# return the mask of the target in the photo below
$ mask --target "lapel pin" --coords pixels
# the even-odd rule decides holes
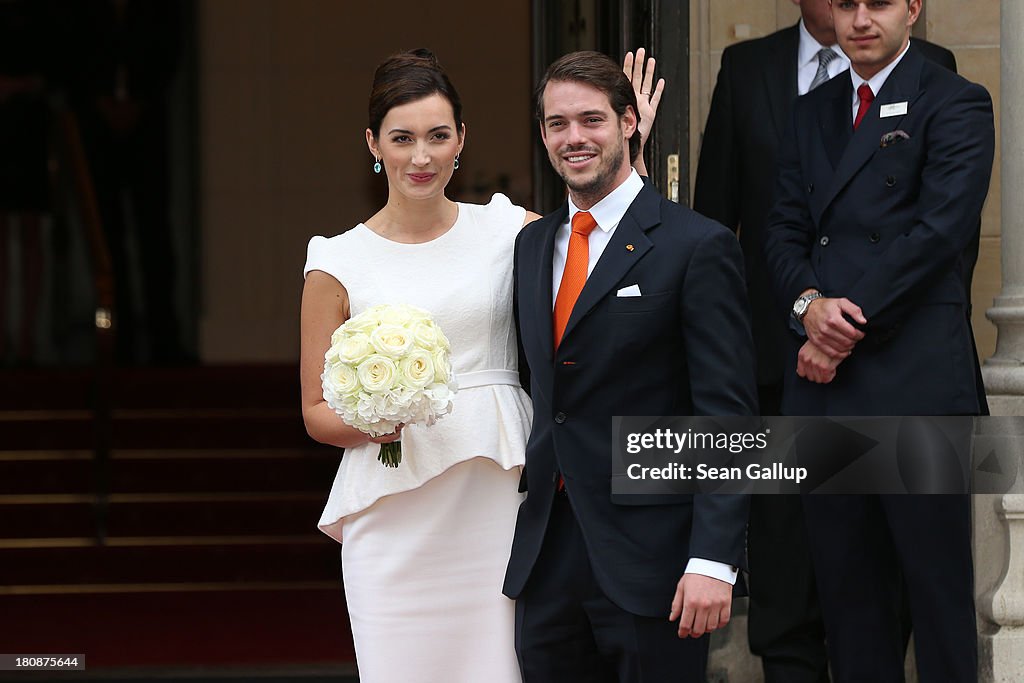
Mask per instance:
[[[627,244],[626,247],[627,251],[631,251],[630,252],[634,251],[635,248],[633,244]]]

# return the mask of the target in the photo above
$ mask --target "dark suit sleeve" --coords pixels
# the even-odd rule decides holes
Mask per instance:
[[[732,66],[731,51],[727,49],[723,54],[720,68],[701,145],[695,185],[693,207],[696,211],[721,223],[735,232],[739,226],[740,188],[738,151],[735,144],[734,123],[734,99],[732,83]]]
[[[726,231],[718,227],[697,245],[684,280],[681,315],[694,415],[757,415],[755,359],[748,313],[741,252],[737,240]],[[694,516],[691,530],[690,555],[737,566],[743,563],[749,507],[749,495],[694,495]]]
[[[985,88],[965,81],[962,88],[937,106],[937,112],[925,132],[927,149],[917,202],[916,221],[890,245],[845,295],[861,307],[868,322],[868,329],[895,327],[922,300],[939,278],[952,269],[973,238],[989,185],[994,155],[994,124],[991,98]]]
[[[731,415],[755,415],[757,410],[755,365],[743,268],[743,257],[737,240],[719,226],[715,227],[698,243],[687,267],[681,300],[681,316],[693,411],[694,415],[722,416]]]
[[[773,284],[781,315],[787,316],[792,304],[803,291],[809,288],[822,289],[810,261],[812,246],[816,233],[807,201],[798,148],[797,122],[800,114],[801,104],[798,100],[779,150],[775,201],[766,226],[764,253]]]

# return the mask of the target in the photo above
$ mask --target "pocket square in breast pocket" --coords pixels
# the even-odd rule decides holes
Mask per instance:
[[[630,286],[622,288],[617,291],[617,297],[638,297],[642,296],[641,291],[638,285],[636,284]]]
[[[880,148],[886,148],[902,140],[906,140],[910,139],[910,135],[902,130],[898,129],[885,133],[880,140]]]

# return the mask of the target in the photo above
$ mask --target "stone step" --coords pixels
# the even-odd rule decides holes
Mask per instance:
[[[94,406],[100,378],[104,382],[113,407],[135,409],[189,407],[193,409],[228,408],[241,409],[298,408],[300,399],[298,366],[293,364],[292,365],[201,366],[182,368],[114,368],[109,375],[98,376],[93,368],[6,369],[0,375],[0,410],[55,410],[90,409]]]
[[[287,449],[205,449],[115,450],[108,461],[106,490],[111,493],[219,492],[327,491],[333,479],[341,453],[340,449],[319,446],[310,442],[309,448]],[[59,451],[0,451],[0,494],[90,494],[95,490],[96,470],[92,452],[85,450]]]
[[[313,534],[327,495],[326,487],[322,493],[311,492],[154,494],[113,494],[108,499],[101,515],[108,536],[151,537],[172,536],[256,536],[271,534]],[[30,539],[92,537],[97,533],[97,502],[94,496],[75,494],[0,496],[0,548],[4,547],[4,539]]]
[[[306,433],[297,399],[295,405],[287,408],[234,408],[114,409],[109,427],[111,447],[115,449],[176,448],[182,449],[223,448],[302,448],[313,443]],[[0,450],[75,450],[92,448],[96,441],[97,427],[93,413],[84,409],[53,410],[0,410]]]
[[[165,545],[150,544],[119,546],[97,546],[42,548],[11,548],[3,550],[0,565],[0,595],[85,590],[89,592],[102,592],[97,586],[125,592],[165,591],[170,587],[185,590],[194,585],[241,583],[267,585],[340,580],[339,545],[327,537],[312,535],[301,539],[280,539],[276,542],[224,543],[213,545],[195,545],[182,538],[179,544]]]

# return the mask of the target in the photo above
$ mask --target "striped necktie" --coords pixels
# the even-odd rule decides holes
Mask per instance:
[[[837,52],[830,48],[823,48],[817,53],[818,65],[817,71],[810,85],[808,92],[812,91],[816,88],[830,79],[828,68],[831,62],[838,58]]]

